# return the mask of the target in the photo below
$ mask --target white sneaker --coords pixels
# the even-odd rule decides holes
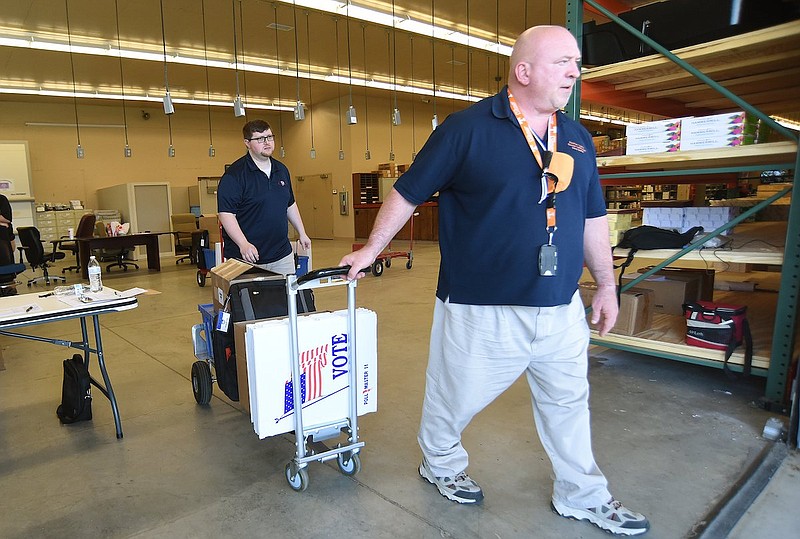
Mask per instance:
[[[612,498],[608,503],[592,508],[575,508],[567,506],[555,500],[551,501],[551,509],[561,516],[577,520],[587,520],[593,524],[613,534],[630,536],[643,534],[647,532],[650,526],[647,518],[643,515],[632,511],[623,506],[620,502]]]
[[[463,471],[457,474],[453,477],[438,477],[433,474],[424,458],[419,467],[419,472],[421,476],[431,483],[435,485],[440,493],[450,500],[465,504],[480,502],[484,497],[481,489],[478,484],[474,481]]]

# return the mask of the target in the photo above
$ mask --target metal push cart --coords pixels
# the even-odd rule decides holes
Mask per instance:
[[[407,258],[406,268],[410,270],[413,264],[414,221],[414,217],[420,214],[416,212],[411,215],[409,222],[410,224],[410,237],[408,251],[394,251],[390,242],[385,251],[381,252],[376,258],[371,267],[371,271],[375,277],[379,277],[383,274],[384,267],[391,268],[391,260],[394,258]],[[354,251],[362,248],[365,244],[361,243],[355,243],[351,246]]]
[[[348,389],[348,416],[322,425],[304,426],[302,409],[302,397],[300,391],[293,391],[294,420],[296,447],[295,457],[285,466],[285,476],[291,488],[296,491],[305,491],[309,482],[307,467],[309,463],[315,461],[322,462],[336,458],[339,470],[345,475],[350,476],[357,474],[361,468],[359,451],[366,444],[358,441],[358,412],[357,390],[358,384],[357,369],[350,367]],[[301,375],[300,371],[297,318],[298,317],[296,296],[301,290],[341,285],[347,285],[347,331],[351,342],[356,342],[356,317],[355,296],[356,280],[348,281],[343,278],[349,270],[350,266],[314,270],[298,278],[293,275],[287,276],[292,381],[293,387],[299,387]],[[347,443],[329,449],[318,442],[338,437],[343,434],[347,436]],[[357,365],[356,346],[348,346],[348,365]]]
[[[351,368],[348,374],[348,415],[324,424],[309,426],[303,424],[302,391],[293,391],[293,413],[296,448],[296,455],[285,467],[285,476],[290,487],[296,491],[305,491],[309,483],[307,466],[310,462],[336,459],[339,470],[345,475],[352,476],[361,470],[359,451],[365,444],[358,441],[358,386],[357,369]],[[300,387],[301,374],[300,370],[298,336],[298,294],[304,290],[342,285],[347,285],[347,331],[351,341],[356,343],[356,324],[355,289],[357,282],[343,279],[350,267],[336,267],[312,271],[300,277],[293,275],[286,276],[286,283],[289,329],[292,387]],[[194,396],[198,404],[207,405],[211,399],[214,379],[210,370],[214,364],[212,336],[214,328],[215,316],[212,304],[198,305],[204,323],[192,326],[192,335],[195,355],[197,359],[192,365],[191,378]],[[343,436],[347,436],[347,442],[330,448],[320,442]],[[348,365],[357,365],[356,346],[348,346]]]

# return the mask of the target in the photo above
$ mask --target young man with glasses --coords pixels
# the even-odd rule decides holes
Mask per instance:
[[[292,224],[299,234],[299,240],[304,249],[310,249],[311,241],[306,233],[293,193],[289,171],[285,165],[272,157],[275,146],[275,138],[268,123],[262,120],[253,120],[243,126],[244,143],[248,152],[228,167],[220,181],[217,194],[219,220],[223,228],[224,257],[241,259],[273,272],[284,274],[295,274],[294,256],[288,237],[288,222]]]

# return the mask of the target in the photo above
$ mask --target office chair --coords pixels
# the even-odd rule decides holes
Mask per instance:
[[[16,286],[20,283],[15,280],[18,274],[24,272],[26,268],[24,264],[20,263],[15,263],[11,242],[6,239],[0,239],[0,297],[12,296],[17,294]]]
[[[195,265],[196,259],[195,253],[192,247],[192,233],[198,230],[197,223],[197,218],[191,213],[171,214],[171,219],[175,240],[175,247],[176,253],[189,253],[175,261],[178,264],[188,259]]]
[[[54,246],[52,253],[46,253],[40,237],[39,230],[35,227],[18,227],[17,231],[18,237],[22,246],[17,248],[22,252],[24,252],[31,269],[41,268],[43,272],[42,276],[28,280],[27,285],[30,287],[34,282],[45,281],[46,285],[49,285],[51,280],[56,281],[66,281],[65,277],[57,276],[50,276],[48,270],[55,261],[65,258],[65,253],[56,251]]]
[[[115,262],[106,266],[106,271],[110,271],[112,267],[122,267],[123,271],[127,271],[129,266],[134,266],[138,271],[139,267],[137,263],[124,259],[133,248],[127,248],[109,249],[100,249],[96,250],[98,260],[105,262],[109,260],[115,260]],[[107,237],[107,232],[104,221],[97,221],[95,225],[94,234],[97,237]]]
[[[74,236],[80,238],[85,237],[91,237],[94,232],[96,217],[94,214],[86,214],[81,217]],[[75,265],[66,267],[62,269],[62,273],[73,270],[80,271],[80,266],[78,258],[78,245],[76,241],[60,241],[58,246],[60,250],[74,253],[76,261]],[[62,239],[66,238],[62,236]]]

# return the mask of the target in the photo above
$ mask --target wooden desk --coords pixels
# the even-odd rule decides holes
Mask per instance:
[[[91,382],[110,402],[118,439],[123,436],[117,403],[106,368],[102,344],[99,315],[133,309],[139,304],[136,297],[124,297],[112,288],[104,287],[103,291],[97,295],[89,293],[89,297],[112,299],[82,303],[75,301],[75,296],[70,296],[72,304],[65,303],[65,300],[53,295],[32,293],[0,298],[0,335],[48,343],[81,350],[84,357],[84,364],[89,368],[91,353],[96,355],[101,375],[103,379],[102,383],[92,377]],[[13,332],[7,330],[78,318],[80,322],[82,341],[74,342],[59,338],[50,338]],[[92,319],[95,342],[94,349],[90,344],[87,326],[87,318]]]
[[[73,240],[77,242],[79,252],[78,257],[82,275],[84,279],[88,279],[88,263],[93,249],[119,249],[129,247],[142,246],[146,246],[147,256],[147,265],[149,270],[160,271],[161,268],[158,238],[161,233],[138,233],[119,236],[99,237],[77,238]]]

